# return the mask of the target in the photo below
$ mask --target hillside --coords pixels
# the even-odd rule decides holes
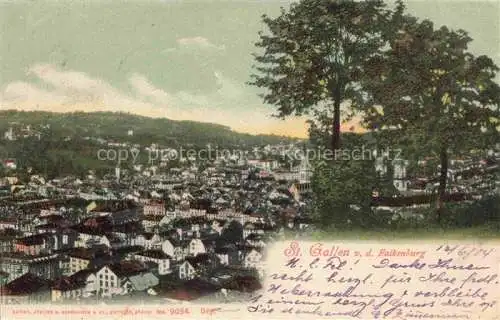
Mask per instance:
[[[108,140],[128,141],[132,143],[139,143],[144,144],[153,143],[175,146],[190,144],[198,145],[215,144],[222,146],[240,145],[261,145],[298,140],[293,138],[270,135],[254,135],[234,132],[229,127],[217,124],[188,121],[176,121],[164,118],[151,118],[124,113],[102,112],[86,113],[82,112],[70,113],[57,113],[32,111],[28,112],[8,110],[0,112],[0,128],[5,131],[13,123],[35,126],[44,125],[49,125],[53,133],[62,137],[87,136],[99,137]],[[133,137],[127,134],[129,130],[133,130]]]
[[[74,113],[27,112],[9,110],[0,112],[0,159],[15,159],[19,169],[32,168],[34,172],[54,177],[65,174],[82,175],[89,170],[95,170],[104,173],[113,169],[116,164],[97,160],[97,152],[104,147],[98,140],[102,141],[138,144],[143,148],[154,143],[164,147],[179,148],[177,147],[204,148],[208,143],[221,149],[243,149],[270,144],[287,143],[298,140],[293,138],[265,135],[253,135],[234,132],[228,127],[222,125],[189,121],[175,121],[163,118],[157,119],[122,113],[103,112],[89,113],[80,112]],[[11,128],[16,137],[13,141],[6,139],[4,135]]]

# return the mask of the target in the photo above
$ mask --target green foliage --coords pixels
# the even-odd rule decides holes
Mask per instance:
[[[221,234],[219,241],[221,241],[227,243],[240,243],[243,239],[243,229],[242,225],[238,222],[234,220],[232,221],[231,221],[228,227],[224,228]]]
[[[385,215],[386,222],[383,229],[399,231],[405,230],[431,228],[441,228],[444,230],[453,230],[459,228],[469,228],[487,226],[491,231],[500,232],[500,196],[496,195],[491,195],[479,200],[471,202],[451,203],[446,203],[443,208],[443,219],[438,223],[433,219],[434,211],[432,207],[428,208],[410,209],[413,216],[408,218],[400,218],[395,220],[391,219],[393,214],[390,213]],[[378,215],[383,215],[383,213],[377,212]]]
[[[367,106],[364,120],[368,127],[374,131],[378,139],[388,144],[405,146],[406,154],[416,160],[426,155],[433,155],[439,159],[441,168],[439,185],[438,217],[439,219],[446,188],[448,163],[450,155],[456,156],[491,147],[499,140],[500,96],[500,87],[494,80],[499,69],[488,56],[477,57],[467,51],[467,47],[472,40],[464,30],[451,30],[444,26],[439,29],[434,29],[433,23],[427,20],[419,21],[411,16],[402,17],[395,26],[397,30],[390,39],[390,49],[380,56],[374,57],[372,63],[373,67],[364,71],[363,85],[370,94],[363,101]]]
[[[497,196],[488,196],[480,200],[467,205],[451,204],[445,207],[446,213],[442,222],[443,226],[448,228],[465,227],[472,227],[484,225],[488,225],[493,230],[500,231],[500,196],[496,195]]]
[[[264,52],[255,56],[257,74],[253,75],[251,84],[266,90],[262,96],[264,102],[277,107],[277,116],[284,117],[291,115],[312,115],[312,125],[316,125],[317,121],[331,116],[330,126],[332,137],[332,149],[338,149],[340,141],[340,103],[346,101],[355,102],[355,97],[362,95],[362,90],[359,86],[362,69],[368,58],[380,51],[386,43],[383,35],[393,13],[387,9],[383,1],[351,1],[303,0],[290,6],[289,10],[282,9],[281,14],[274,19],[264,15],[263,20],[269,33],[260,33],[260,41],[255,45]]]
[[[323,163],[318,165],[315,169],[312,181],[312,185],[315,206],[314,211],[314,215],[319,224],[325,226],[332,225],[336,227],[345,227],[350,225],[361,227],[372,227],[377,224],[377,219],[374,215],[370,207],[372,196],[373,187],[376,185],[377,177],[372,161],[364,160],[366,161],[335,161],[330,164]]]
[[[464,30],[453,31],[445,27],[435,30],[432,23],[427,20],[419,22],[409,16],[402,25],[399,34],[391,40],[391,49],[382,57],[377,57],[377,67],[365,73],[364,84],[370,91],[369,106],[365,120],[369,127],[392,143],[412,145],[414,154],[420,151],[439,153],[444,144],[448,151],[455,154],[475,148],[479,149],[498,140],[498,128],[500,88],[494,80],[498,68],[489,57],[484,56],[476,57],[466,51],[471,39]]]

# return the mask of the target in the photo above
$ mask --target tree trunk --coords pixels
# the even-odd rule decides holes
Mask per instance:
[[[440,163],[441,167],[440,172],[438,192],[437,211],[437,217],[439,223],[442,216],[447,184],[448,164],[448,156],[446,147],[442,145],[440,153]]]
[[[333,94],[334,104],[334,110],[332,128],[332,143],[331,147],[333,152],[334,152],[339,149],[340,149],[341,145],[340,133],[340,114],[341,92],[341,87],[338,83],[334,90]]]

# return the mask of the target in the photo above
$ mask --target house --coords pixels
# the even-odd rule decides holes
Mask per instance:
[[[211,223],[210,228],[220,235],[222,232],[224,228],[225,227],[223,227],[226,221],[225,220],[215,219],[212,221],[212,225]]]
[[[97,284],[97,291],[99,295],[107,296],[115,294],[120,294],[130,292],[132,289],[130,282],[126,282],[131,276],[149,272],[146,267],[142,262],[130,260],[124,260],[117,263],[105,265],[96,272]]]
[[[112,265],[104,265],[100,270],[96,272],[96,277],[97,283],[96,281],[97,294],[102,295],[108,295],[114,292],[121,292],[121,281],[120,277],[124,278],[119,268],[115,267],[113,269]]]
[[[122,285],[124,295],[125,294],[137,291],[145,291],[158,285],[159,283],[159,279],[153,273],[149,272],[142,272],[142,273],[131,275],[125,278]]]
[[[272,176],[276,179],[274,180],[293,181],[299,180],[300,176],[300,175],[297,171],[293,171],[282,169],[277,169],[273,171]]]
[[[185,246],[184,247],[185,241],[183,242],[178,242],[175,244],[174,251],[174,257],[176,261],[180,261],[187,257],[189,248]]]
[[[167,211],[158,224],[160,226],[166,226],[170,224],[177,216],[177,212],[175,211]]]
[[[25,237],[17,239],[15,243],[15,251],[23,253],[29,255],[38,255],[45,251],[46,251],[46,241],[47,237],[43,234],[34,235]]]
[[[189,255],[193,256],[197,256],[197,255],[206,253],[206,249],[204,244],[201,239],[194,238],[189,241],[189,247],[188,251]]]
[[[144,217],[141,222],[143,227],[146,232],[151,232],[155,230],[155,228],[158,228],[160,224],[164,217],[159,215],[150,215],[148,216],[144,216]]]
[[[176,272],[177,277],[181,280],[187,280],[195,278],[197,274],[196,270],[192,264],[188,261],[184,261],[178,265],[177,266],[174,271]]]
[[[255,249],[252,249],[243,254],[243,266],[246,268],[257,268],[263,257],[263,256],[260,252]]]
[[[249,246],[260,248],[262,248],[266,246],[266,244],[264,241],[264,237],[260,234],[252,233],[244,240],[246,240],[246,244]]]
[[[9,274],[9,281],[28,273],[30,273],[45,279],[53,279],[61,274],[60,267],[59,258],[58,254],[42,255],[35,256],[23,254],[25,253],[13,252],[15,253],[4,254],[2,257],[2,262],[0,265],[1,270]]]
[[[220,247],[215,248],[215,252],[214,253],[219,260],[219,263],[222,265],[230,266],[239,264],[239,259],[238,250],[234,244],[232,245],[227,245]]]
[[[50,281],[30,273],[27,273],[12,281],[11,281],[1,288],[0,300],[0,304],[14,303],[19,304],[27,304],[44,303],[50,301]]]
[[[406,167],[407,168],[409,164],[409,161],[407,161],[399,159],[395,159],[392,163],[394,169],[393,176],[393,182],[394,186],[398,191],[402,192],[407,191],[408,187],[410,186],[410,182],[407,177]]]
[[[33,225],[27,216],[25,219],[25,220],[20,221],[18,225],[18,230],[24,233],[25,234],[31,234],[35,233],[36,229],[34,223]]]
[[[62,227],[68,227],[70,222],[61,215],[59,214],[50,213],[52,214],[44,215],[40,215],[36,218],[35,218],[33,223],[36,225],[50,224],[54,224],[59,226]]]
[[[112,225],[119,225],[128,223],[138,221],[141,214],[139,208],[133,202],[129,201],[118,201],[116,202],[111,202],[99,207],[94,210],[97,214],[107,217],[111,221]]]
[[[172,257],[176,261],[180,261],[184,259],[189,253],[189,246],[190,240],[179,240],[173,237],[164,240],[161,244],[161,250],[165,253]]]
[[[0,218],[0,230],[10,229],[17,230],[19,229],[18,219],[16,218]]]
[[[264,234],[264,228],[262,224],[256,223],[248,222],[244,224],[243,231],[243,238],[247,238],[250,234]]]
[[[63,277],[55,281],[52,286],[51,291],[51,302],[60,302],[66,300],[71,300],[83,297],[86,284],[85,280],[81,278],[76,278],[71,276],[69,277]]]
[[[110,262],[111,258],[110,256],[108,247],[101,245],[99,245],[92,248],[75,248],[66,254],[70,258],[69,265],[69,270],[70,274],[73,274],[90,267],[100,267],[100,266]]]
[[[171,273],[170,264],[172,257],[167,254],[161,250],[147,250],[141,252],[135,253],[131,255],[131,259],[132,259],[144,262],[152,262],[158,266],[158,275],[165,275]]]
[[[5,253],[12,252],[14,251],[14,247],[17,237],[18,237],[23,234],[22,233],[16,230],[12,229],[2,229],[4,230],[0,230],[0,253]]]
[[[81,231],[85,233],[86,230],[91,231],[90,233],[99,231],[102,233],[106,232],[111,230],[112,226],[112,221],[110,217],[109,217],[107,213],[102,213],[104,214],[99,214],[95,216],[92,216],[86,219],[82,222],[80,226],[77,227],[77,231]]]
[[[248,160],[247,161],[247,165],[258,168],[266,170],[272,170],[278,167],[278,163],[277,160],[268,160],[254,159],[250,159]]]
[[[70,278],[77,282],[84,282],[85,284],[82,295],[85,297],[96,294],[98,289],[97,282],[97,278],[95,273],[96,269],[83,269],[85,270],[81,270],[74,274],[70,276]]]
[[[399,159],[395,159],[391,161],[387,158],[387,155],[378,156],[375,160],[375,170],[381,174],[386,175],[389,171],[387,166],[392,166],[393,174],[392,178],[394,187],[400,192],[408,191],[406,190],[410,187],[410,182],[407,178],[407,173],[406,173],[409,162],[405,160]]]
[[[102,242],[106,243],[109,247],[109,244],[104,239],[104,235],[109,234],[114,230],[108,218],[104,217],[96,217],[87,219],[82,223],[78,225],[71,227],[78,235],[76,240],[73,246],[80,247],[89,247]]]
[[[76,247],[81,247],[88,248],[93,246],[97,244],[104,244],[108,246],[109,247],[110,245],[108,241],[104,239],[104,235],[97,232],[92,231],[88,230],[89,231],[80,231],[78,234],[77,238],[74,243],[75,248]]]
[[[109,233],[101,237],[100,242],[100,243],[109,247],[110,248],[115,249],[123,247],[125,247],[128,245],[127,240],[126,238],[119,235],[115,233]]]
[[[161,217],[165,216],[166,212],[165,205],[162,201],[152,201],[150,202],[145,204],[143,208],[143,214],[146,216],[161,216]]]
[[[209,271],[218,266],[218,260],[219,260],[216,256],[208,254],[204,253],[206,254],[200,254],[196,256],[186,257],[185,260],[189,262],[189,263],[196,271],[198,275],[205,275],[207,271]]]
[[[177,260],[176,253],[175,255],[175,250],[176,246],[174,246],[174,243],[178,245],[179,245],[177,241],[173,241],[168,239],[165,239],[161,244],[160,246],[162,251],[163,252],[168,255],[172,257]]]
[[[135,236],[135,237],[131,239],[131,245],[136,246],[142,246],[146,248],[147,249],[151,249],[155,247],[160,247],[162,242],[162,239],[159,234],[150,232],[145,232]]]

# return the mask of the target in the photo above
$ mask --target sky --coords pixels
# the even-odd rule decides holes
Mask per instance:
[[[204,0],[76,1],[12,1],[0,0],[0,109],[40,110],[59,112],[84,111],[123,111],[151,117],[164,117],[176,120],[191,120],[224,124],[239,132],[274,134],[307,137],[307,128],[304,118],[292,117],[285,120],[273,119],[274,107],[264,104],[258,95],[259,89],[246,85],[252,72],[254,44],[258,39],[258,32],[265,28],[260,19],[263,13],[276,17],[281,6],[288,7],[291,1],[253,0],[214,1]],[[474,40],[469,50],[476,54],[487,54],[500,66],[500,6],[498,1],[424,1],[407,1],[408,12],[418,17],[431,19],[436,24],[467,30]],[[351,128],[353,123],[344,124],[344,129]]]

